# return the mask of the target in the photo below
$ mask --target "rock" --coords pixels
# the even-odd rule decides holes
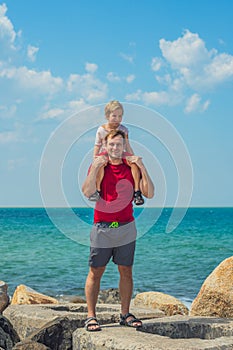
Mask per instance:
[[[63,318],[69,319],[70,325],[70,329],[83,328],[85,320],[87,316],[87,304],[66,304],[57,304],[57,305],[50,304],[18,305],[10,305],[4,312],[4,316],[8,318],[21,339],[24,340],[33,334],[37,334],[42,329],[47,326],[49,322],[53,322],[59,318],[65,319]],[[114,323],[119,323],[120,308],[120,304],[98,304],[96,309],[98,321],[102,324]],[[164,312],[157,310],[143,309],[132,306],[130,310],[131,312],[141,319],[147,319],[164,316]],[[65,328],[68,322],[64,322]],[[38,338],[30,340],[38,341]]]
[[[43,326],[40,330],[35,333],[30,335],[29,338],[31,340],[42,343],[47,346],[53,349],[66,350],[72,350],[72,333],[76,330],[78,326],[77,321],[69,319],[68,317],[57,317],[56,319],[50,322]]]
[[[188,315],[189,311],[187,307],[179,300],[172,296],[159,292],[143,292],[145,293],[141,293],[137,294],[134,300],[134,305],[140,307],[145,307],[154,309],[158,309],[164,312],[166,316],[179,315]]]
[[[233,256],[226,259],[220,263],[206,279],[203,284],[197,296],[192,303],[190,311],[190,315],[195,316],[211,316],[227,318],[232,318],[233,316]]]
[[[5,317],[0,315],[0,348],[6,349],[7,350],[11,350],[14,345],[18,342],[20,341],[20,339],[9,320]]]
[[[86,303],[86,300],[83,298],[79,296],[71,295],[63,295],[58,298],[58,302],[63,304],[64,303],[76,303],[74,304],[83,303],[81,304]]]
[[[114,304],[118,303],[116,304],[120,303],[120,297],[119,290],[117,289],[111,288],[106,290],[102,290],[99,292],[98,299],[98,303]]]
[[[27,340],[20,342],[15,345],[12,350],[50,350],[52,349],[48,347],[41,343],[36,342],[34,341]]]
[[[20,305],[25,304],[58,304],[58,302],[56,299],[37,292],[29,287],[24,285],[19,285],[16,289],[13,295],[11,303],[12,305],[16,304]]]
[[[8,286],[5,282],[0,280],[0,312],[1,314],[4,310],[9,304],[9,297],[7,293]]]

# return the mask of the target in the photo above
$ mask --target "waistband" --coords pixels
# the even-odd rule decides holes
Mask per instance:
[[[115,221],[111,222],[98,222],[93,224],[97,227],[108,228],[117,228],[121,226],[123,226],[129,224],[134,221],[128,222],[122,222]]]

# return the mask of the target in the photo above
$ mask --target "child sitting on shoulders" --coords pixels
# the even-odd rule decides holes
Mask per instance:
[[[109,102],[105,107],[105,116],[108,122],[97,129],[94,150],[94,158],[106,150],[106,146],[105,137],[110,131],[115,130],[120,130],[124,132],[126,144],[125,145],[125,151],[127,155],[133,155],[134,153],[130,145],[128,137],[128,128],[121,124],[124,111],[122,104],[118,101],[114,100]],[[144,204],[144,200],[141,193],[139,185],[140,183],[140,171],[136,164],[131,163],[127,162],[127,163],[131,168],[132,175],[134,180],[134,202],[136,205],[140,205]],[[89,198],[90,201],[98,201],[100,197],[101,193],[101,184],[104,174],[104,167],[101,167],[97,175],[96,185],[97,191],[92,195]]]

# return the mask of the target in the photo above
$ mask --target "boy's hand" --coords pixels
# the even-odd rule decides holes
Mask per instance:
[[[99,156],[95,157],[95,159],[93,161],[92,166],[97,167],[95,168],[99,168],[103,166],[106,166],[108,162],[108,157],[104,155]]]
[[[129,165],[132,164],[136,164],[139,168],[143,166],[142,157],[141,157],[134,155],[132,156],[126,156],[126,160]]]

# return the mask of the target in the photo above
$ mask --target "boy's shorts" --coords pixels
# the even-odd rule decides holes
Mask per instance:
[[[135,249],[136,241],[136,229],[134,221],[124,225],[120,225],[116,228],[110,227],[111,223],[98,223],[93,226],[91,233],[91,243],[89,261],[89,266],[96,267],[102,267],[107,265],[111,258],[114,263],[118,265],[129,266],[133,265]]]

